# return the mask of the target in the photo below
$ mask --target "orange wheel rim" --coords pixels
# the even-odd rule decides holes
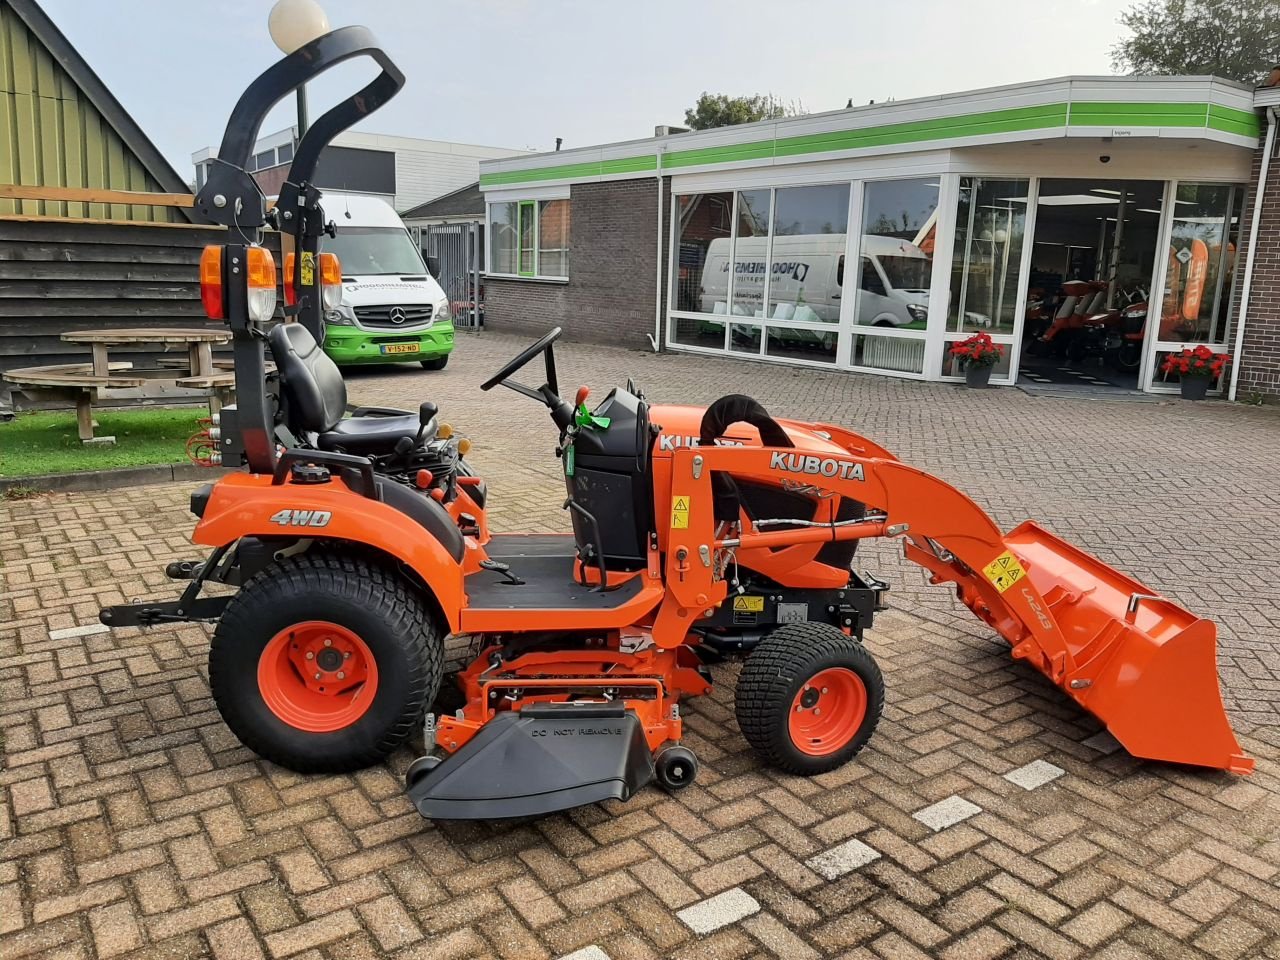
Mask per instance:
[[[847,668],[828,668],[817,673],[804,683],[792,701],[788,719],[788,733],[797,749],[810,756],[826,756],[841,750],[854,739],[865,718],[868,700],[865,686],[858,674]]]
[[[346,627],[327,621],[307,621],[294,624],[277,633],[267,644],[260,657],[257,673],[260,692],[267,706],[279,720],[297,729],[314,733],[334,732],[350,726],[366,713],[374,701],[378,685],[377,664],[369,648],[358,635]]]

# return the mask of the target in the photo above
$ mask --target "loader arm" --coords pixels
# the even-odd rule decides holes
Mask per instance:
[[[939,478],[895,460],[866,454],[883,449],[843,430],[832,438],[849,452],[835,456],[784,448],[711,446],[676,450],[672,463],[672,513],[657,520],[668,525],[668,596],[655,625],[655,640],[662,646],[674,645],[693,622],[727,597],[728,583],[720,576],[728,550],[820,540],[838,541],[881,536],[903,536],[905,556],[931,571],[933,583],[955,582],[958,598],[1011,645],[1013,657],[1025,660],[1100,719],[1134,756],[1246,772],[1254,766],[1236,742],[1223,707],[1216,675],[1216,627],[1029,521],[1006,535],[974,501]],[[775,485],[789,479],[865,503],[869,514],[863,521],[776,531],[756,526],[716,539],[711,482],[713,471]]]

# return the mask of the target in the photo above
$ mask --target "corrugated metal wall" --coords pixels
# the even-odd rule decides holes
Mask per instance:
[[[0,183],[46,186],[122,189],[158,192],[162,189],[67,74],[8,5],[0,1]],[[180,215],[173,210],[140,205],[16,200],[0,199],[0,216],[15,215],[146,221],[179,221]]]

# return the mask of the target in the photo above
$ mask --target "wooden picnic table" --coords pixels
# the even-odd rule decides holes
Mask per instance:
[[[115,438],[95,438],[91,409],[94,399],[139,399],[145,403],[168,397],[207,396],[211,415],[234,396],[234,375],[229,362],[212,358],[211,346],[233,339],[227,330],[204,329],[137,328],[71,331],[61,334],[62,341],[87,345],[92,350],[92,363],[62,364],[9,370],[3,377],[27,391],[39,391],[50,397],[75,400],[79,435],[81,441],[111,440]],[[184,354],[161,359],[155,369],[135,369],[132,362],[109,359],[109,347],[145,347],[159,344],[164,352],[185,347]]]
[[[229,343],[233,337],[227,330],[195,329],[134,328],[78,331],[64,332],[59,338],[66,342],[90,345],[92,351],[94,375],[107,376],[110,369],[108,348],[114,346],[140,346],[160,344],[166,352],[174,345],[186,345],[188,357],[188,374],[193,377],[206,377],[215,374],[211,350],[214,344]]]

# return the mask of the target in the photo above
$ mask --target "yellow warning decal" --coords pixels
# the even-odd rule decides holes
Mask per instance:
[[[689,510],[690,498],[686,496],[674,498],[672,504],[671,529],[687,529],[689,525]]]
[[[1003,593],[1026,576],[1026,572],[1017,558],[1011,552],[1006,551],[985,567],[983,571],[999,592]]]
[[[733,598],[733,610],[737,612],[746,612],[759,613],[764,611],[764,596],[737,596]]]
[[[300,284],[303,286],[314,286],[315,257],[314,253],[304,251],[301,255],[300,269],[301,273]]]

